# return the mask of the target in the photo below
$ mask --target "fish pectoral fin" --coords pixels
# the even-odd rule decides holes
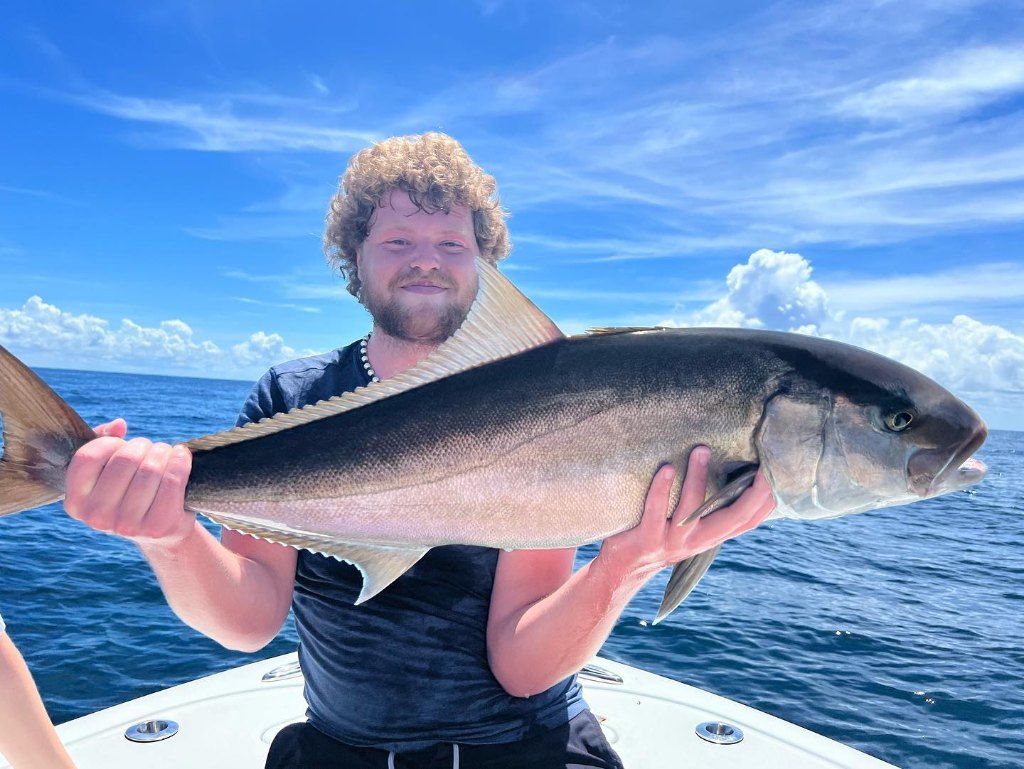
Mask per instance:
[[[711,549],[676,564],[670,577],[653,624],[657,624],[678,607],[701,579],[720,550],[721,544]]]
[[[282,526],[263,525],[227,514],[202,511],[197,511],[224,527],[263,540],[332,557],[351,563],[360,570],[363,580],[362,588],[355,604],[360,604],[381,592],[422,558],[431,548],[423,548],[355,543],[344,541],[326,534],[297,530]]]
[[[739,498],[753,483],[758,470],[758,465],[752,465],[744,468],[742,472],[711,496],[683,522],[689,522],[713,513],[731,504]]]
[[[656,624],[678,607],[701,579],[720,550],[721,544],[711,549],[676,564],[666,587],[663,598],[654,622]],[[691,514],[675,525],[682,525],[713,513],[732,503],[748,488],[752,485],[758,469],[758,465],[745,465],[733,479],[709,498]]]

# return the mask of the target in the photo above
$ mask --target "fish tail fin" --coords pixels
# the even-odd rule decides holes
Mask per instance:
[[[75,411],[21,361],[0,345],[0,422],[2,426],[2,454],[0,458],[0,517],[59,500],[63,497],[66,468],[78,448],[95,437],[94,433]]]

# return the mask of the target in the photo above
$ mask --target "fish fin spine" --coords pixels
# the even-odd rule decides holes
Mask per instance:
[[[74,410],[29,368],[0,345],[0,418],[3,424],[3,453],[0,459],[0,516],[12,514],[56,501],[63,497],[66,469],[77,449],[94,438],[95,434]]]
[[[628,326],[626,327],[596,327],[588,328],[582,336],[607,336],[640,332],[664,330],[669,327],[661,326]]]

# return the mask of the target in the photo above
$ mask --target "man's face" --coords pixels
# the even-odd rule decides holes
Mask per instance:
[[[449,212],[427,213],[417,208],[403,190],[394,190],[377,208],[372,218],[369,234],[357,252],[357,270],[362,283],[360,298],[379,327],[390,336],[408,341],[437,344],[445,340],[462,324],[477,293],[478,283],[475,261],[479,254],[470,210],[460,205]]]

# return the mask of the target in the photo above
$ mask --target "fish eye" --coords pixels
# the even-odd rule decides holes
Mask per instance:
[[[898,411],[886,417],[886,425],[891,431],[898,432],[906,429],[911,423],[913,419],[913,414],[908,411]]]

